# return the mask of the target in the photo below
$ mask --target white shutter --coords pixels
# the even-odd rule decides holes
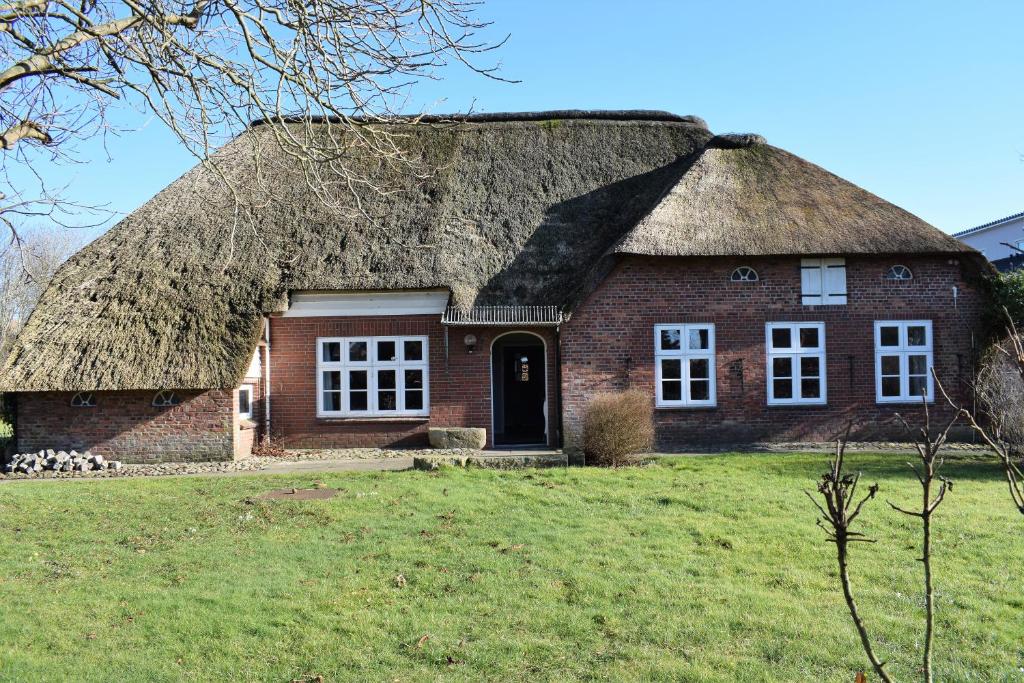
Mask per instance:
[[[845,263],[844,259],[826,259],[824,263],[824,282],[822,302],[828,304],[847,304],[846,276]]]
[[[823,303],[822,259],[802,259],[801,266],[802,302],[805,305],[817,305]]]

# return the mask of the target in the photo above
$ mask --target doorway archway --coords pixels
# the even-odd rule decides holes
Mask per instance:
[[[547,393],[546,370],[546,344],[543,338],[531,332],[511,332],[496,336],[491,345],[492,429],[493,445],[498,446],[534,446],[547,444]]]

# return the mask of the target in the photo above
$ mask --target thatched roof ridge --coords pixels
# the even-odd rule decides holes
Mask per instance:
[[[561,112],[439,117],[436,123],[391,123],[412,156],[436,171],[424,179],[367,162],[369,177],[387,182],[392,194],[361,193],[362,212],[349,191],[334,198],[342,207],[329,208],[309,191],[298,165],[266,146],[260,168],[277,186],[273,198],[261,197],[252,150],[255,142],[272,140],[269,129],[257,125],[216,153],[220,169],[250,193],[245,204],[259,206],[242,214],[216,172],[196,166],[71,259],[56,274],[0,372],[0,391],[233,388],[240,381],[259,337],[263,315],[281,310],[290,292],[305,290],[383,290],[443,287],[452,291],[452,304],[461,308],[488,304],[555,305],[569,311],[622,253],[667,255],[915,252],[928,253],[970,250],[911,215],[801,159],[763,143],[759,136],[713,136],[701,120],[655,112]]]
[[[460,123],[503,123],[519,121],[589,120],[612,121],[648,121],[686,123],[708,128],[703,118],[691,115],[679,115],[660,110],[588,110],[569,109],[526,112],[502,112],[459,114],[440,114],[402,115],[382,118],[352,117],[353,122],[384,124],[418,123],[427,124]],[[283,118],[280,122],[289,123],[308,122],[312,123],[341,122],[338,117],[310,116],[306,117],[296,116]],[[267,119],[257,119],[250,125],[255,127],[269,123]]]

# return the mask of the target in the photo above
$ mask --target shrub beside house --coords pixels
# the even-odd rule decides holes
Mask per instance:
[[[330,206],[308,192],[300,169],[282,154],[253,163],[252,144],[270,135],[258,125],[217,153],[239,179],[266,172],[291,192],[291,200],[254,209],[235,230],[234,204],[216,177],[201,166],[192,170],[62,266],[18,340],[0,375],[0,390],[17,393],[18,449],[75,448],[127,460],[242,458],[260,437],[286,447],[425,446],[428,427],[485,427],[489,446],[565,446],[576,451],[586,403],[597,393],[634,388],[655,401],[655,447],[667,450],[712,443],[826,438],[853,419],[856,438],[893,438],[899,429],[886,423],[896,404],[915,404],[921,391],[934,398],[931,368],[958,392],[972,379],[988,268],[978,253],[894,205],[753,135],[714,136],[699,119],[656,112],[552,112],[466,117],[456,123],[390,124],[435,172],[424,180],[381,166],[377,180],[395,191],[358,197],[342,187]]]

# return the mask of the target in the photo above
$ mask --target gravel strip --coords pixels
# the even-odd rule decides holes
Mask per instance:
[[[179,463],[123,464],[120,469],[82,472],[64,472],[44,471],[33,474],[18,473],[0,474],[0,480],[113,478],[226,473],[233,472],[257,472],[284,462],[351,460],[373,460],[416,457],[426,454],[433,456],[465,456],[477,453],[477,451],[466,449],[443,450],[439,449],[411,449],[407,450],[360,448],[356,449],[327,449],[286,451],[286,455],[278,457],[254,456],[238,461]]]

